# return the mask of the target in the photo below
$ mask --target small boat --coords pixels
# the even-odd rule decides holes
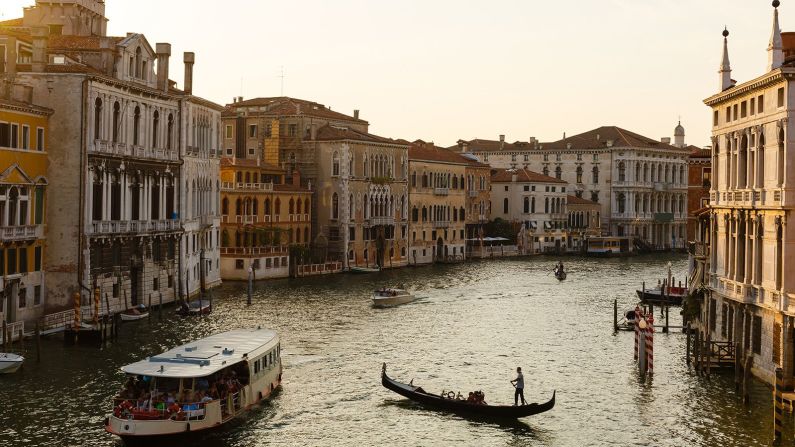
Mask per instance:
[[[380,267],[365,267],[353,266],[349,268],[349,272],[352,273],[360,274],[369,273],[376,273],[380,272]]]
[[[417,298],[413,294],[401,288],[382,288],[373,292],[372,297],[373,305],[377,307],[381,307],[394,306],[411,302]]]
[[[209,314],[212,310],[212,306],[210,300],[198,300],[187,303],[183,302],[177,310],[176,313],[181,316],[200,315],[204,315]]]
[[[148,445],[158,444],[167,439],[195,434],[200,436],[208,430],[225,427],[234,419],[245,414],[259,403],[269,398],[282,382],[282,365],[280,355],[280,339],[276,332],[261,328],[234,330],[206,337],[146,358],[121,368],[127,379],[126,383],[114,398],[112,413],[105,418],[104,425],[107,432],[119,436],[128,445],[136,442]],[[174,439],[172,445],[184,445],[181,441]]]
[[[618,326],[618,330],[634,331],[635,325],[637,321],[636,315],[636,311],[633,309],[627,310],[624,314],[624,319]]]
[[[636,292],[641,301],[659,304],[665,304],[677,306],[682,304],[684,298],[686,298],[688,294],[688,290],[683,287],[665,287],[659,286],[652,289],[642,290],[636,290]]]
[[[0,353],[0,374],[13,373],[19,370],[23,364],[24,360],[24,357],[17,354],[11,353]]]
[[[140,320],[149,316],[149,310],[142,303],[137,306],[123,311],[120,315],[121,321],[133,321]]]
[[[565,280],[567,276],[566,272],[562,269],[557,269],[557,267],[554,271],[554,274],[557,280],[561,281]]]
[[[504,406],[475,403],[456,398],[455,393],[451,392],[447,396],[428,393],[420,387],[412,384],[404,384],[396,381],[386,375],[386,364],[384,363],[382,369],[382,385],[387,388],[411,400],[429,407],[454,412],[488,417],[512,419],[525,417],[551,410],[555,404],[555,392],[550,400],[544,403],[533,403],[517,406]]]

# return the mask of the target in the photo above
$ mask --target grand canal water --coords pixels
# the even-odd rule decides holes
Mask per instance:
[[[215,292],[215,312],[205,319],[183,320],[169,315],[123,325],[118,342],[101,350],[85,347],[65,347],[56,339],[44,341],[41,364],[30,359],[21,373],[0,377],[0,446],[115,445],[120,443],[101,428],[113,394],[124,383],[118,367],[196,338],[227,329],[259,325],[275,328],[282,336],[285,383],[276,398],[230,428],[203,440],[202,446],[316,445],[321,446],[417,445],[660,446],[768,446],[773,425],[769,388],[755,383],[752,394],[754,405],[746,409],[733,391],[732,376],[701,378],[688,371],[684,361],[685,337],[679,332],[655,337],[655,376],[643,382],[633,367],[633,334],[612,334],[612,302],[617,298],[622,309],[634,306],[634,289],[645,279],[650,284],[663,276],[667,261],[673,261],[675,276],[683,278],[687,261],[679,255],[610,260],[567,259],[568,279],[560,284],[548,273],[555,260],[546,257],[397,270],[369,276],[346,275],[258,283],[253,306],[245,306],[245,284],[226,284]],[[380,386],[380,363],[388,362],[391,375],[434,391],[483,389],[489,403],[512,403],[512,373],[518,365],[525,371],[526,397],[531,401],[545,401],[557,389],[557,406],[547,413],[505,425],[423,410]],[[391,309],[373,309],[367,296],[373,288],[401,282],[422,297],[421,301]],[[787,436],[791,436],[792,419],[787,419]],[[680,324],[679,316],[672,313],[672,323]]]

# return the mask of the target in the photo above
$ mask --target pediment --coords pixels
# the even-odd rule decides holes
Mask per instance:
[[[15,164],[8,168],[0,174],[0,183],[9,184],[27,185],[31,185],[36,184],[22,169],[19,165]]]
[[[143,34],[137,33],[132,33],[117,44],[117,46],[124,48],[128,51],[134,52],[137,47],[142,47],[148,58],[153,59],[155,58],[155,52]]]

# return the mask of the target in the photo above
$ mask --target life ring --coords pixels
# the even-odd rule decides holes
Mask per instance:
[[[447,398],[450,399],[454,399],[456,395],[454,391],[449,391],[447,394]]]

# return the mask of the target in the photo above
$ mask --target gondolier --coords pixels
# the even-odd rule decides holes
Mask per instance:
[[[524,386],[523,375],[521,369],[521,367],[517,367],[517,375],[516,379],[512,380],[511,382],[515,387],[515,401],[514,406],[518,405],[519,398],[521,397],[521,404],[525,406],[526,402],[523,393]]]

